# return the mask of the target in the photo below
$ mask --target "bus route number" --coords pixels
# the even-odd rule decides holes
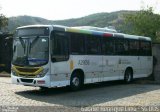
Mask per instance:
[[[78,63],[78,65],[89,65],[89,60],[79,60]]]

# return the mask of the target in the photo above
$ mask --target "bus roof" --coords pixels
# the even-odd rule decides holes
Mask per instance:
[[[106,36],[109,37],[109,36],[116,37],[124,38],[137,39],[151,41],[151,38],[149,37],[140,36],[136,35],[132,35],[121,33],[117,33],[113,30],[111,29],[110,31],[109,28],[106,32],[105,29],[96,27],[91,28],[93,27],[89,26],[89,28],[87,27],[82,26],[81,28],[81,26],[75,27],[70,27],[59,25],[28,25],[26,26],[18,27],[17,29],[25,28],[34,27],[51,27],[54,29],[52,30],[63,31],[67,32],[80,33],[94,35]],[[97,29],[99,30],[96,30]]]
[[[51,27],[53,25],[25,25],[27,26],[23,26],[16,28],[19,29],[24,28],[37,27]]]
[[[112,35],[114,37],[126,38],[135,39],[146,40],[151,41],[151,38],[149,37],[140,36],[136,35],[132,35],[121,33],[113,32],[112,30],[110,31],[108,30],[107,32],[94,30],[86,29],[82,27],[68,27],[64,30],[67,32],[71,32],[82,33],[94,35],[103,35],[101,36],[105,35],[110,36]]]

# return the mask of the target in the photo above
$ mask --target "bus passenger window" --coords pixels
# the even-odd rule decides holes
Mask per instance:
[[[75,55],[74,54],[76,55],[85,54],[85,47],[84,43],[85,45],[85,40],[84,35],[80,34],[76,34],[72,33],[70,34],[71,40],[71,54]]]
[[[103,38],[103,51],[105,55],[114,55],[115,53],[115,43],[113,39]]]
[[[101,53],[101,49],[100,38],[95,36],[86,35],[87,43],[86,44],[87,54],[92,54],[90,55],[95,54],[100,54]]]
[[[139,55],[139,40],[130,40],[129,43],[130,52],[129,55],[134,56]]]
[[[68,60],[69,56],[68,57],[69,53],[69,51],[68,47],[69,49],[68,45],[69,47],[68,42],[68,38],[65,33],[61,32],[54,32],[51,37],[52,44],[51,51],[52,55],[51,53],[51,58],[52,62],[55,62],[64,61]]]
[[[141,41],[140,44],[140,55],[145,56],[151,56],[152,55],[151,50],[151,43],[146,41]]]
[[[116,54],[117,55],[123,55],[125,50],[124,47],[124,40],[120,39],[116,39],[115,42],[116,50],[115,48]]]

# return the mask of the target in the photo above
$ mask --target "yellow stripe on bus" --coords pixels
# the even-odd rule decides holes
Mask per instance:
[[[74,64],[72,59],[70,62],[70,70],[72,71],[74,67]]]

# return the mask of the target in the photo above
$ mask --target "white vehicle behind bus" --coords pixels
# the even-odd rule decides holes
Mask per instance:
[[[145,37],[132,35],[117,33],[112,31],[106,30],[109,32],[97,30],[90,29],[83,27],[69,27],[54,25],[31,25],[17,28],[13,43],[13,50],[12,71],[11,73],[12,83],[17,84],[32,86],[45,87],[50,88],[55,87],[70,86],[72,90],[77,90],[81,88],[83,84],[98,82],[116,80],[123,80],[127,83],[130,83],[133,79],[138,78],[145,77],[149,76],[152,72],[152,46],[150,37]]]

